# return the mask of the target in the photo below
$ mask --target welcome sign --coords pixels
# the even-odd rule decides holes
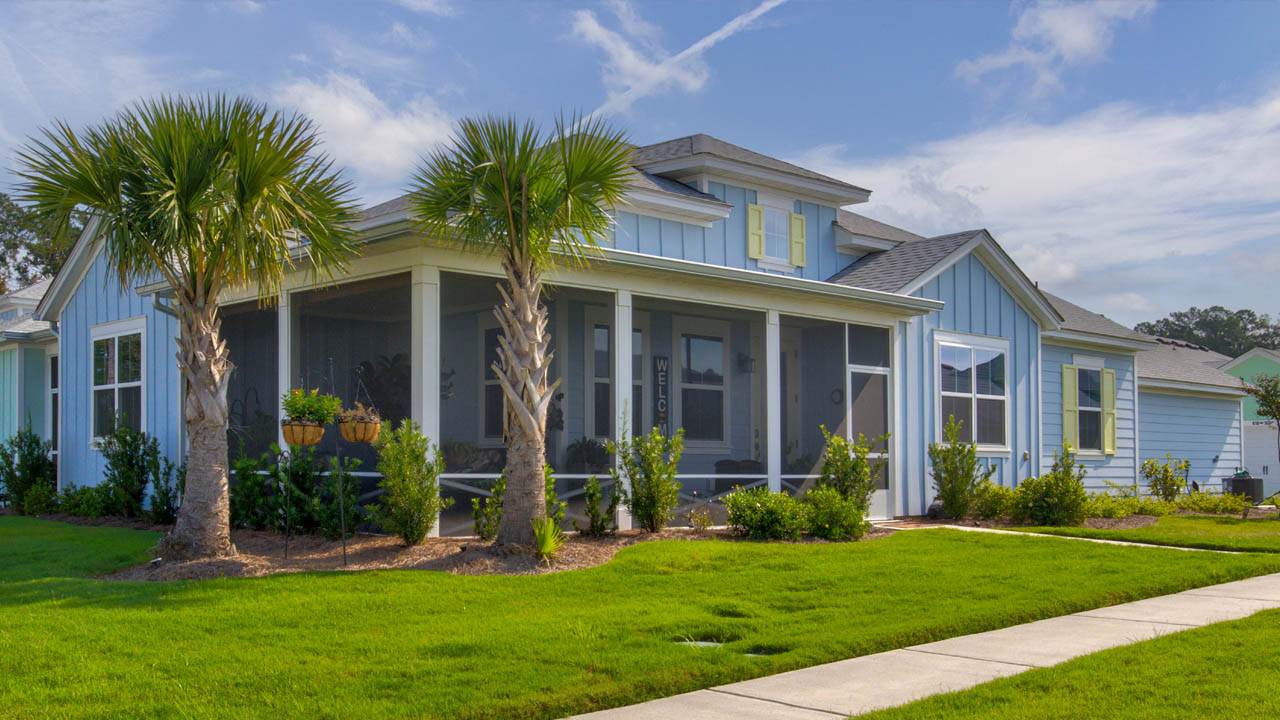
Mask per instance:
[[[669,435],[669,357],[654,355],[653,360],[653,424],[665,435]]]

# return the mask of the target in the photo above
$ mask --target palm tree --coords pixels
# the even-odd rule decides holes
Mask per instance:
[[[317,148],[319,140],[310,120],[300,115],[285,117],[249,100],[214,96],[197,98],[164,98],[142,102],[79,134],[60,122],[19,151],[20,195],[42,219],[65,232],[71,218],[84,209],[97,216],[105,254],[124,287],[163,279],[172,291],[180,326],[177,359],[184,381],[184,415],[189,443],[185,493],[175,527],[161,542],[156,553],[171,560],[234,555],[229,530],[226,390],[233,368],[220,335],[218,299],[228,287],[252,286],[264,300],[275,297],[296,259],[306,259],[318,277],[330,278],[355,248],[351,224],[356,208],[349,198],[351,187]]]
[[[581,264],[597,251],[612,226],[611,209],[621,200],[631,174],[631,148],[621,133],[599,120],[560,119],[552,133],[544,134],[535,123],[508,118],[486,117],[461,121],[450,146],[431,153],[419,166],[412,183],[410,207],[429,236],[459,242],[463,248],[499,254],[505,274],[505,287],[499,283],[501,302],[494,310],[501,332],[494,370],[505,395],[505,433],[507,437],[507,483],[497,541],[505,543],[526,543],[532,540],[532,521],[545,515],[544,476],[546,416],[559,381],[548,378],[552,356],[546,310],[541,297],[544,273],[561,263]]]

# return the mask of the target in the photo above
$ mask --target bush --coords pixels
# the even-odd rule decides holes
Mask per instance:
[[[1176,502],[1178,508],[1186,511],[1211,514],[1242,514],[1253,505],[1248,496],[1240,494],[1205,492],[1196,492],[1179,496]]]
[[[869,441],[860,433],[856,442],[850,442],[842,436],[832,436],[823,425],[819,427],[826,441],[822,459],[821,475],[817,482],[820,487],[829,487],[839,492],[841,496],[861,506],[864,514],[876,489],[877,481],[884,462],[871,463],[868,458],[873,446],[887,443],[888,435]]]
[[[560,501],[556,492],[556,480],[550,465],[544,464],[544,499],[546,516],[552,519],[557,527],[563,527],[567,505],[567,501]]]
[[[59,507],[62,512],[75,517],[96,518],[104,514],[108,499],[105,486],[76,486],[72,485],[63,488],[59,501]]]
[[[609,452],[618,458],[621,468],[613,471],[615,488],[624,488],[624,478],[630,482],[630,492],[623,497],[634,522],[649,532],[660,532],[671,520],[678,503],[680,484],[675,480],[677,465],[683,450],[683,428],[671,437],[665,437],[655,426],[647,436],[630,437],[620,445],[612,441],[607,444]]]
[[[274,496],[268,499],[264,511],[269,529],[290,534],[311,534],[319,531],[321,513],[318,489],[323,479],[323,466],[318,462],[315,447],[292,448],[288,451],[282,451],[274,444],[271,450],[276,453],[276,462],[268,468],[271,474],[268,481]]]
[[[11,506],[20,512],[24,512],[24,497],[30,488],[44,486],[51,490],[56,486],[56,464],[51,457],[52,446],[50,442],[43,440],[28,426],[0,444],[0,484],[8,494]]]
[[[505,469],[495,481],[489,497],[472,499],[473,527],[477,536],[485,540],[491,540],[496,536],[502,513],[502,507],[507,481]],[[544,496],[546,517],[552,518],[557,526],[563,525],[567,502],[559,500],[555,489],[556,481],[550,466],[544,465]]]
[[[1149,496],[1136,496],[1127,494],[1091,493],[1085,505],[1085,517],[1110,518],[1121,518],[1139,514],[1161,516],[1169,514],[1177,510],[1177,505]]]
[[[564,535],[558,524],[550,517],[544,517],[531,520],[534,534],[534,547],[537,558],[549,563],[551,559],[557,557],[565,541]]]
[[[385,492],[372,510],[376,521],[385,529],[397,535],[409,546],[420,544],[438,520],[440,511],[452,504],[452,499],[442,499],[439,493],[438,476],[444,472],[444,460],[428,439],[419,432],[416,423],[406,419],[394,432],[380,434],[377,444],[379,458],[377,468],[382,477],[379,486]]]
[[[1177,499],[1186,487],[1186,478],[1190,468],[1190,462],[1184,459],[1180,460],[1173,460],[1170,453],[1166,453],[1166,457],[1164,462],[1153,459],[1148,459],[1141,464],[1141,472],[1146,481],[1151,494],[1166,502],[1171,502]]]
[[[865,518],[866,506],[855,499],[846,497],[832,486],[818,486],[808,491],[803,498],[804,519],[810,534],[823,539],[834,541],[843,541],[856,540],[863,536],[871,526]]]
[[[54,488],[51,484],[41,482],[27,488],[22,498],[22,512],[26,515],[43,515],[58,512],[58,495]]]
[[[601,507],[601,501],[603,497],[603,492],[597,477],[593,475],[588,479],[584,489],[585,511],[589,522],[585,528],[578,525],[577,520],[573,521],[574,529],[584,536],[597,538],[612,535],[616,529],[616,515],[617,507],[621,499],[621,495],[616,485],[610,489],[608,506],[602,511]]]
[[[1055,460],[1049,473],[1022,481],[1014,493],[1013,517],[1018,520],[1029,520],[1038,525],[1051,526],[1079,525],[1085,519],[1085,507],[1089,498],[1082,483],[1087,471],[1077,464],[1068,444],[1064,444],[1062,454],[1055,453]]]
[[[972,514],[981,519],[988,520],[1012,516],[1015,499],[1015,491],[1009,488],[986,479],[979,485],[974,495],[971,510]]]
[[[287,419],[314,422],[324,425],[330,424],[341,410],[341,400],[333,395],[320,394],[316,388],[308,392],[298,389],[294,389],[282,395],[281,399],[284,414]]]
[[[360,468],[361,462],[354,458],[345,458],[340,463],[337,457],[330,459],[330,468],[327,477],[323,478],[316,502],[318,532],[327,539],[334,540],[343,538],[343,528],[347,537],[353,537],[366,512],[359,504],[359,480],[352,474]]]
[[[930,443],[928,450],[932,477],[937,500],[941,503],[943,513],[949,517],[959,519],[969,515],[979,489],[997,471],[994,466],[984,469],[977,456],[976,444],[963,444],[959,439],[961,425],[951,414],[944,429],[945,443]]]
[[[173,481],[173,473],[174,467],[166,457],[163,468],[157,467],[152,467],[153,489],[150,512],[152,523],[166,525],[173,524],[176,520],[182,494],[185,488],[186,464],[176,467],[177,475],[176,486]]]
[[[241,455],[232,462],[230,493],[230,519],[232,527],[264,530],[272,527],[280,508],[273,496],[271,485],[276,474],[269,470],[272,466],[268,454],[264,453],[256,459]]]
[[[107,488],[108,498],[105,514],[133,518],[142,516],[146,486],[151,481],[153,469],[159,474],[162,462],[157,440],[143,432],[127,426],[123,421],[123,416],[117,416],[110,431],[101,441],[99,448],[106,465],[103,485]]]
[[[729,524],[738,532],[758,540],[798,540],[805,530],[805,510],[798,500],[784,493],[771,493],[766,487],[757,487],[749,490],[738,489],[726,496],[723,501],[728,511]]]

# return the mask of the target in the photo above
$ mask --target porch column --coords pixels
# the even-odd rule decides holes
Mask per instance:
[[[277,379],[279,392],[282,396],[293,387],[291,379],[292,367],[290,292],[283,288],[280,293],[277,305],[277,338],[278,372]],[[288,448],[283,436],[283,428],[278,421],[283,417],[279,399],[277,397],[276,402],[277,428],[278,436],[277,441],[279,448]]]
[[[617,290],[614,303],[613,342],[614,366],[613,370],[614,414],[614,439],[621,445],[635,429],[629,427],[633,403],[632,352],[632,297],[630,291]],[[617,525],[620,530],[631,530],[631,518],[624,504],[617,509]],[[630,493],[629,479],[623,478],[623,490]],[[619,459],[615,457],[615,463],[619,463]]]
[[[765,329],[766,405],[767,470],[768,486],[770,492],[778,492],[782,490],[781,481],[782,468],[781,417],[782,404],[781,389],[780,315],[777,310],[768,310]]]
[[[440,328],[440,298],[439,273],[438,268],[420,265],[412,267],[411,324],[411,417],[421,427],[421,432],[438,445],[440,439],[440,363],[439,350]]]

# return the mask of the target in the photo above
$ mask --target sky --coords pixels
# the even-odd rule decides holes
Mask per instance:
[[[323,133],[326,151],[346,170],[366,204],[400,195],[421,155],[447,140],[457,118],[484,113],[517,114],[550,124],[561,112],[599,112],[641,145],[700,132],[870,188],[871,200],[850,209],[927,236],[985,227],[1040,286],[1129,325],[1190,307],[1218,304],[1280,315],[1280,296],[1271,285],[1280,268],[1280,2],[967,2],[791,0],[497,2],[493,0],[131,2],[0,2],[0,162],[12,169],[15,149],[57,120],[78,128],[101,120],[138,99],[165,93],[221,92],[249,96],[311,117]],[[2,172],[0,190],[11,191],[13,176]]]

